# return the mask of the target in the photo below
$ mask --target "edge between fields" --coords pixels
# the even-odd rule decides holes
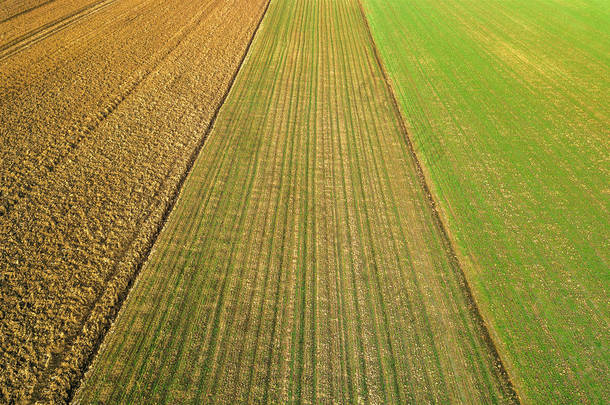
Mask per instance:
[[[493,338],[478,305],[458,256],[454,243],[447,226],[440,211],[440,207],[431,191],[430,181],[418,156],[406,125],[406,119],[401,109],[395,92],[384,65],[361,0],[356,0],[369,38],[375,59],[381,71],[383,80],[390,94],[391,101],[398,118],[400,128],[406,141],[411,159],[415,165],[418,180],[426,196],[430,208],[434,223],[441,236],[442,243],[450,263],[458,275],[463,292],[469,305],[469,309],[480,329],[485,343],[495,360],[494,368],[501,383],[509,397],[514,403],[521,404],[521,399],[503,362]]]
[[[76,380],[67,387],[66,403],[71,403],[86,374],[93,365],[106,336],[110,333],[124,303],[132,289],[149,257],[158,238],[165,227],[172,211],[179,199],[183,186],[203,148],[209,135],[214,127],[217,118],[229,95],[246,59],[249,54],[251,46],[267,13],[271,0],[267,0],[260,17],[246,46],[239,62],[228,83],[225,91],[219,101],[218,106],[214,111],[201,139],[199,140],[187,161],[185,170],[180,177],[159,222],[150,238],[144,242],[144,250],[139,254],[140,260],[135,263],[133,275],[127,282],[127,287],[118,294],[118,298],[115,304],[111,309],[110,315],[106,320],[106,324],[93,344],[93,348],[83,361],[79,368],[80,374]]]

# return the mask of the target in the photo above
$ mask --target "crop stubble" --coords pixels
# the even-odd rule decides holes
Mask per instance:
[[[43,6],[47,4],[56,1],[54,0],[0,0],[0,24],[11,19],[18,17]]]
[[[0,309],[0,400],[5,401],[30,400],[64,400],[77,380],[155,236],[193,154],[199,149],[212,117],[224,95],[263,10],[264,1],[208,1],[169,3],[153,0],[129,0],[109,4],[0,61],[0,178]],[[56,14],[58,20],[79,10],[75,2],[64,2],[65,10]],[[16,23],[20,15],[0,25]]]
[[[380,69],[357,1],[273,1],[218,119],[180,194],[179,200],[76,398],[77,402],[246,402],[448,402],[510,402],[515,400],[502,376],[464,293],[460,275],[447,253],[400,126],[400,120]]]

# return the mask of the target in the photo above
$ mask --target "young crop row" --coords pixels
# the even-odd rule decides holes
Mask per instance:
[[[610,144],[610,10],[606,2],[553,0],[547,1],[393,1],[364,0],[365,7],[377,45],[399,99],[416,148],[457,246],[470,283],[523,401],[534,403],[606,403],[610,398],[608,375],[610,371],[610,305],[608,299],[610,248],[608,233],[610,226],[608,189]]]
[[[200,1],[171,4],[157,0],[118,1],[0,62],[0,286],[0,402],[65,400],[109,324],[112,315],[150,247],[194,155],[200,147],[211,120],[244,53],[263,11],[264,1]],[[75,10],[66,8],[66,16]]]
[[[400,124],[400,119],[374,53],[361,10],[356,0],[272,1],[246,60],[160,237],[75,399],[80,403],[360,403],[456,402],[469,403],[511,402],[514,398],[495,361],[469,301],[459,271],[436,224]]]

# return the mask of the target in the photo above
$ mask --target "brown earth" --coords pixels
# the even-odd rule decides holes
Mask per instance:
[[[204,0],[168,4],[159,0],[98,1],[54,1],[34,8],[0,23],[0,33],[11,33],[0,41],[0,267],[0,402],[65,402],[77,382],[146,255],[221,102],[263,12],[266,1],[235,0],[224,2]],[[36,17],[38,28],[26,22],[28,14],[52,7],[55,11]]]
[[[0,0],[0,22],[4,22],[15,17],[26,14],[34,9],[39,8],[49,3],[55,2],[55,0]]]

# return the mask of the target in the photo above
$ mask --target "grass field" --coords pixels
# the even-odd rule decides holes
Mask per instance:
[[[441,233],[412,159],[395,105],[376,59],[358,1],[272,1],[270,6],[240,73],[186,182],[176,206],[75,399],[77,403],[283,402],[314,403],[397,403],[414,402],[505,403],[514,400],[464,290],[460,271]]]
[[[230,84],[262,13],[265,0],[167,2],[158,0],[87,1],[57,0],[0,23],[0,170],[0,403],[65,400],[83,371],[150,247],[186,173],[202,143],[210,122]],[[0,6],[18,5],[13,1],[1,1]]]
[[[607,403],[610,398],[610,309],[608,288],[610,284],[609,240],[610,164],[610,2],[586,0],[389,1],[367,0],[363,1],[373,33],[424,167],[458,250],[475,295],[523,401],[530,403]]]

